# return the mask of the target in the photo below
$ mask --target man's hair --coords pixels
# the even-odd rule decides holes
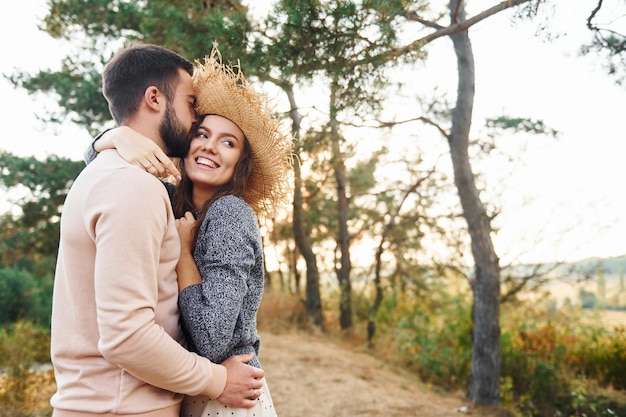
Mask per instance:
[[[193,75],[193,64],[185,58],[170,50],[160,46],[148,44],[133,44],[119,51],[105,67],[103,74],[103,93],[108,103],[111,114],[118,125],[135,115],[139,107],[140,101],[148,87],[154,86],[164,93],[168,101],[172,100],[177,85],[179,81],[179,68]]]

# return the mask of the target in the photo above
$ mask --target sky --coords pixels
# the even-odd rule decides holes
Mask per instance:
[[[531,140],[520,154],[519,166],[504,178],[502,212],[495,222],[498,232],[494,237],[497,252],[504,261],[555,261],[626,255],[626,162],[626,135],[624,119],[626,112],[626,87],[617,86],[604,70],[598,57],[581,57],[578,53],[579,46],[591,39],[584,23],[596,0],[556,0],[557,8],[546,10],[542,19],[525,23],[513,23],[510,13],[501,13],[471,28],[470,35],[475,55],[476,91],[474,126],[483,118],[502,114],[539,119],[562,133],[558,140]],[[0,81],[0,114],[3,130],[0,140],[0,149],[17,155],[41,158],[54,154],[78,160],[91,139],[87,132],[69,123],[56,127],[46,126],[36,117],[57,106],[52,98],[41,96],[32,97],[17,89],[2,77]],[[0,74],[11,74],[17,70],[35,72],[40,69],[59,69],[61,58],[72,51],[71,47],[38,30],[37,25],[46,12],[46,0],[22,0],[18,2],[1,2],[0,14]],[[415,76],[421,85],[455,91],[456,69],[450,40],[440,38],[430,46],[428,63]],[[622,0],[605,0],[604,7],[622,18],[611,23],[622,33],[626,33],[626,3]],[[469,16],[473,9],[494,2],[468,1]],[[538,28],[548,25],[552,39]],[[502,166],[493,165],[494,174],[503,171]]]

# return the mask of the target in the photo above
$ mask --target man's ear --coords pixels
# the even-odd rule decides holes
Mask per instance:
[[[164,97],[158,88],[154,86],[150,86],[145,90],[144,97],[144,102],[148,108],[154,111],[159,112],[161,109],[161,107],[164,103]]]

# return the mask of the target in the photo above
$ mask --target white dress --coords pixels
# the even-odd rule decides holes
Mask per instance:
[[[238,408],[230,407],[219,402],[202,395],[196,396],[185,396],[182,403],[180,417],[277,417],[271,396],[265,380],[263,380],[263,385],[261,389],[261,394],[255,406],[251,408]]]

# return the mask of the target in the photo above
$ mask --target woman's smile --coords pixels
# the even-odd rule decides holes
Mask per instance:
[[[213,194],[218,188],[227,184],[232,180],[236,166],[243,152],[245,141],[245,136],[239,127],[230,120],[224,117],[215,115],[206,115],[198,127],[192,139],[189,152],[185,160],[186,171],[193,184],[194,198],[205,199]]]

